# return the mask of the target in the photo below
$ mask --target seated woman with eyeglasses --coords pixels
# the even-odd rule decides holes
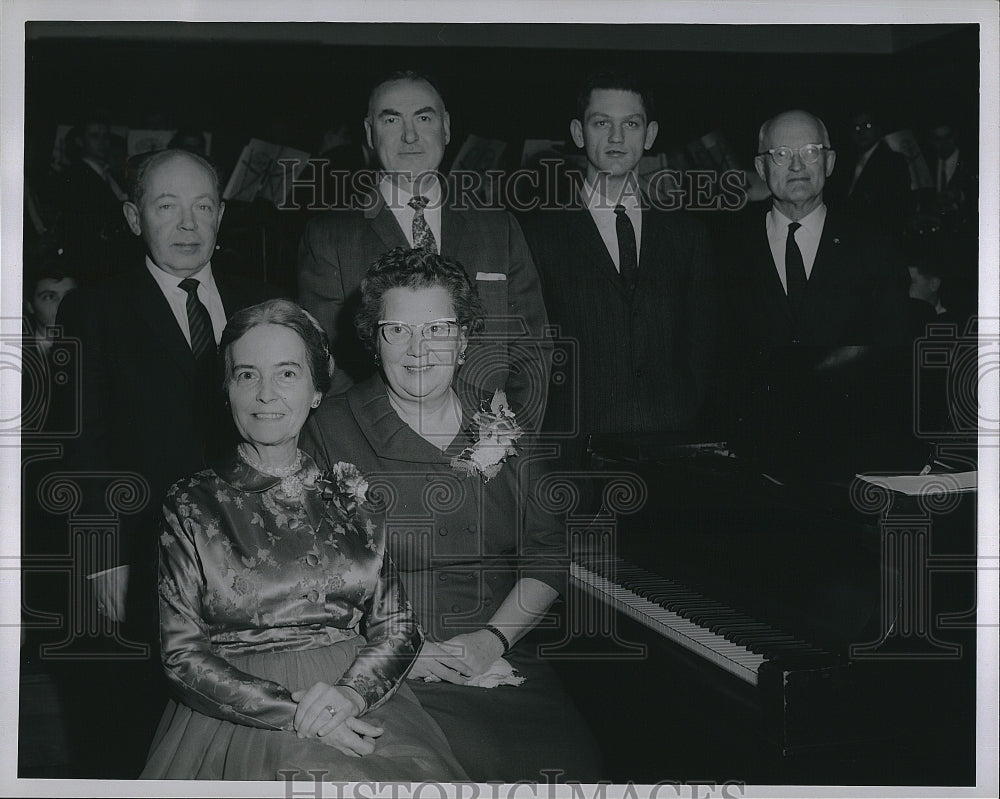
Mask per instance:
[[[408,678],[421,704],[440,725],[460,762],[473,781],[545,781],[544,771],[562,772],[559,778],[591,783],[599,778],[599,755],[582,719],[553,672],[525,638],[545,616],[567,582],[567,528],[537,497],[538,465],[502,392],[480,397],[455,377],[482,323],[482,302],[461,265],[431,252],[398,248],[382,256],[369,270],[362,284],[362,304],[355,321],[361,339],[373,352],[381,372],[341,396],[326,398],[303,431],[303,447],[323,465],[349,459],[372,477],[372,495],[381,495],[389,528],[389,549],[427,638]]]

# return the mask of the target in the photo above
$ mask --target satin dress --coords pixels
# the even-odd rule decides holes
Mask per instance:
[[[150,779],[455,781],[466,779],[438,726],[420,707],[402,681],[422,643],[422,634],[387,550],[384,523],[356,501],[352,486],[338,479],[325,480],[312,459],[304,454],[299,472],[283,478],[261,474],[235,454],[225,463],[176,483],[165,498],[159,545],[159,595],[162,665],[177,699],[168,702],[141,778]],[[290,694],[320,681],[354,688],[366,701],[363,719],[384,729],[371,755],[351,757],[315,738],[298,739],[292,724],[296,705]]]

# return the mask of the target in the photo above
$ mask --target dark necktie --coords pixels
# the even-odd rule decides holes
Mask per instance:
[[[428,198],[421,196],[413,196],[408,203],[415,211],[412,224],[412,234],[414,249],[423,249],[432,253],[437,253],[437,245],[433,234],[425,218],[424,210],[428,204]]]
[[[621,278],[625,285],[626,289],[630,291],[634,289],[638,271],[636,238],[632,223],[623,205],[617,205],[615,209],[616,219],[616,227],[619,249],[619,269]]]
[[[197,293],[199,281],[193,278],[186,278],[179,283],[179,287],[187,292],[186,306],[192,350],[196,359],[200,361],[208,355],[213,355],[215,351],[215,341],[211,318],[207,309],[198,298]]]
[[[794,312],[800,303],[806,287],[807,280],[803,258],[795,238],[795,231],[801,227],[801,223],[793,222],[788,225],[788,233],[786,241],[785,264],[787,291],[788,300]]]

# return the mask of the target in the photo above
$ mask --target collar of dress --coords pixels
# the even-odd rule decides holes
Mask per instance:
[[[347,399],[353,415],[373,450],[379,457],[429,463],[446,463],[454,455],[459,453],[469,442],[466,432],[471,424],[474,410],[463,397],[464,392],[461,385],[455,385],[462,407],[462,424],[458,437],[444,453],[439,449],[422,438],[403,421],[392,407],[388,398],[386,385],[380,375],[376,374],[351,388],[347,393]]]
[[[279,484],[282,478],[261,473],[245,462],[234,448],[225,456],[211,466],[218,477],[228,485],[240,491],[250,493],[258,493],[266,491]],[[303,453],[302,468],[299,473],[312,469],[317,469],[315,462],[307,453]]]

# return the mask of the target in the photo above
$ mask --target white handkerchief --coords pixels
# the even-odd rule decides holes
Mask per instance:
[[[504,273],[482,272],[477,272],[476,277],[476,281],[506,281],[507,277]]]
[[[469,686],[491,688],[501,685],[509,685],[516,686],[521,684],[526,680],[502,657],[494,662],[486,672],[470,679],[465,684]]]

